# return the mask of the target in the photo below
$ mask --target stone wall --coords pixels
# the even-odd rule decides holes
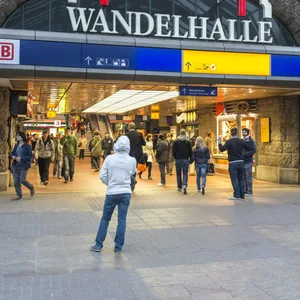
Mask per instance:
[[[7,172],[8,168],[8,143],[7,143],[9,131],[8,122],[9,114],[10,96],[10,92],[8,88],[1,88],[0,86],[0,106],[1,110],[0,127],[0,138],[1,136],[0,143],[0,191],[4,191],[7,189],[8,183],[8,176]]]
[[[261,138],[260,118],[259,120],[257,128],[258,165],[257,175],[258,179],[262,179],[282,183],[299,183],[299,110],[299,99],[296,95],[292,97],[276,97],[268,99],[262,99],[258,101],[259,114],[259,118],[269,117],[271,121],[271,143],[264,143],[260,142]]]

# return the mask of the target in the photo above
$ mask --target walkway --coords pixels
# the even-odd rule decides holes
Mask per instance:
[[[168,177],[169,188],[156,188],[156,182],[140,181],[133,196],[129,214],[126,244],[123,255],[114,255],[113,250],[113,239],[116,226],[116,216],[113,217],[103,254],[91,253],[88,248],[93,242],[99,222],[104,199],[104,187],[99,183],[98,174],[92,174],[87,165],[83,164],[73,184],[64,185],[56,179],[51,181],[48,187],[39,187],[35,199],[18,202],[10,201],[12,193],[0,194],[0,274],[0,300],[80,300],[182,299],[224,300],[231,299],[252,300],[279,299],[300,300],[300,210],[299,187],[280,186],[273,184],[255,182],[256,197],[248,201],[232,202],[225,200],[231,190],[228,180],[225,176],[210,177],[207,196],[198,195],[193,184],[187,197],[176,192],[174,178]],[[37,181],[34,169],[30,176]],[[85,191],[80,185],[85,184]]]

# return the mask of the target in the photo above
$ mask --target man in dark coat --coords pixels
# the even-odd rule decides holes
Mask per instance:
[[[166,184],[166,174],[165,172],[166,168],[166,164],[168,161],[169,154],[168,151],[169,149],[168,144],[164,139],[164,135],[162,134],[159,135],[159,140],[156,149],[156,159],[159,164],[159,168],[161,176],[161,182],[157,185],[160,186],[165,186]]]
[[[136,127],[135,123],[130,123],[129,126],[129,132],[125,135],[129,138],[130,142],[130,151],[129,155],[135,158],[137,165],[141,158],[142,158],[143,152],[142,146],[145,146],[146,144],[142,134],[140,132],[136,131]],[[132,177],[132,182],[131,187],[133,192],[134,191],[136,183],[137,183],[136,179],[136,175],[135,173]]]

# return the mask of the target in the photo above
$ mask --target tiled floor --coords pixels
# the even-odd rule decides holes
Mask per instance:
[[[197,194],[192,176],[188,196],[176,192],[175,177],[168,177],[167,188],[157,188],[156,181],[140,180],[131,202],[124,254],[118,255],[113,254],[113,240],[117,222],[115,214],[112,219],[104,251],[100,254],[90,252],[89,247],[93,242],[101,216],[105,190],[97,175],[91,171],[87,163],[78,162],[75,183],[65,185],[57,179],[51,179],[49,186],[39,186],[35,198],[30,200],[28,195],[20,202],[10,202],[13,190],[0,194],[0,300],[19,300],[114,299],[205,299],[209,300],[246,299],[260,300],[269,299],[300,299],[300,187],[284,186],[255,181],[255,197],[247,201],[233,202],[225,200],[231,192],[230,184],[226,176],[208,177],[207,196]],[[29,179],[37,185],[38,180],[36,170],[32,169]],[[157,170],[152,177],[158,178]]]

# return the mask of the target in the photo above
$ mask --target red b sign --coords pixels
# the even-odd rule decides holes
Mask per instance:
[[[108,6],[109,4],[109,0],[100,0],[100,5],[104,6]]]
[[[14,44],[12,43],[0,43],[0,60],[13,60],[14,58]]]
[[[0,39],[0,65],[3,64],[20,64],[20,41],[18,40],[10,40]]]

